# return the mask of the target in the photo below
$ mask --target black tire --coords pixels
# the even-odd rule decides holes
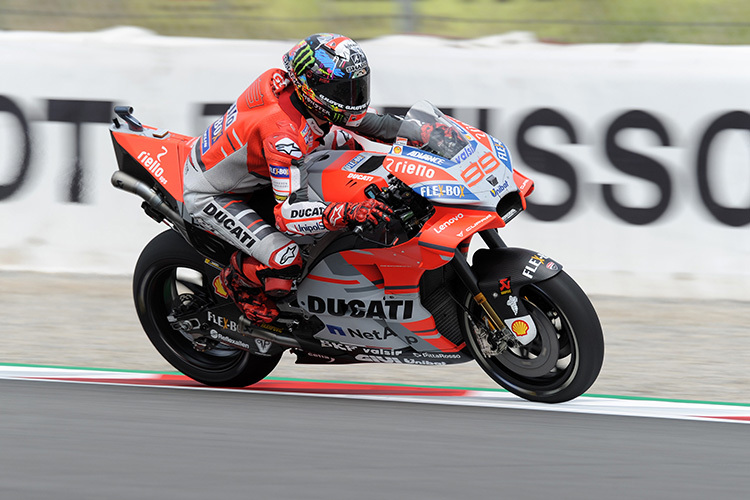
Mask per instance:
[[[484,313],[468,293],[464,302],[465,308],[460,324],[470,350],[480,366],[490,377],[507,390],[525,399],[538,402],[553,403],[565,402],[580,396],[594,383],[602,366],[604,354],[604,341],[599,319],[588,298],[572,278],[562,271],[550,279],[522,287],[518,296],[533,318],[539,334],[529,345],[522,348],[509,348],[500,355],[488,358],[481,354],[472,331],[471,317],[476,325],[482,324]]]
[[[282,353],[271,356],[259,356],[234,347],[221,344],[202,352],[194,349],[192,340],[171,327],[167,317],[179,301],[179,294],[193,293],[208,301],[214,300],[215,295],[211,290],[211,283],[218,273],[216,269],[205,263],[205,259],[195,250],[175,231],[169,230],[155,237],[143,250],[136,265],[133,281],[133,290],[136,309],[142,326],[152,344],[171,365],[187,376],[206,385],[229,387],[242,387],[256,383],[266,377],[276,366],[281,359]]]

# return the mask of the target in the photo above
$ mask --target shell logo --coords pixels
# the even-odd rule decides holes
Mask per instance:
[[[529,326],[525,321],[521,320],[517,320],[512,323],[511,328],[512,332],[519,337],[524,336],[528,334]]]
[[[224,298],[228,298],[228,293],[225,289],[222,284],[219,276],[216,276],[213,281],[212,283],[215,293],[220,296]]]
[[[402,147],[397,145],[398,146],[394,146],[393,150],[394,154],[401,154],[402,152]]]

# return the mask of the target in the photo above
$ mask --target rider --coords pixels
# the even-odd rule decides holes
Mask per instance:
[[[197,139],[184,167],[184,202],[195,222],[237,247],[221,277],[223,287],[248,318],[258,324],[272,322],[280,313],[271,297],[281,297],[289,293],[294,280],[301,271],[302,261],[297,243],[285,235],[315,235],[367,222],[375,224],[390,219],[390,207],[372,199],[358,203],[326,203],[308,200],[307,177],[302,158],[317,147],[362,149],[341,126],[367,138],[381,142],[393,142],[401,122],[400,117],[368,112],[370,69],[363,50],[355,41],[341,35],[324,33],[307,37],[282,57],[286,70],[270,69],[257,78],[240,96],[232,106]],[[270,184],[277,203],[274,208],[275,228],[247,204],[253,195]]]

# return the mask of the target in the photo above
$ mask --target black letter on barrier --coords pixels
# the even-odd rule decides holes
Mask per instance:
[[[48,100],[48,120],[54,122],[63,122],[75,124],[74,134],[75,148],[73,165],[69,191],[68,200],[75,203],[81,203],[84,184],[83,179],[84,171],[83,167],[82,154],[81,125],[85,123],[108,123],[112,116],[113,103],[106,101]]]
[[[627,129],[645,129],[654,132],[659,138],[663,146],[670,146],[668,134],[664,126],[656,117],[643,111],[633,110],[618,117],[607,130],[605,147],[607,156],[613,166],[622,172],[654,183],[661,193],[661,198],[655,206],[645,208],[624,206],[614,197],[615,185],[609,184],[603,184],[602,189],[605,202],[614,215],[624,221],[634,225],[643,225],[651,223],[660,218],[666,211],[671,199],[672,188],[669,174],[665,167],[653,159],[620,147],[616,142],[616,137],[620,131]]]
[[[709,212],[719,221],[729,226],[740,227],[750,223],[750,208],[734,208],[722,206],[714,200],[709,188],[708,157],[712,142],[719,133],[725,130],[745,130],[750,131],[750,114],[740,111],[734,111],[721,116],[711,123],[701,140],[697,162],[697,177],[700,195]]]
[[[572,124],[560,113],[551,109],[540,109],[532,113],[523,120],[518,131],[516,148],[521,159],[531,168],[545,174],[558,178],[567,184],[570,192],[568,199],[557,205],[551,205],[537,204],[527,199],[527,211],[534,217],[543,221],[552,221],[561,219],[573,208],[577,197],[577,177],[573,166],[563,158],[555,154],[531,145],[526,139],[526,135],[530,129],[539,126],[546,126],[560,128],[566,133],[570,143],[577,144],[577,137]]]
[[[25,179],[28,174],[31,157],[30,134],[28,123],[23,114],[16,104],[11,100],[4,96],[0,96],[0,113],[7,112],[14,116],[18,121],[24,136],[24,151],[23,158],[20,163],[18,172],[14,179],[7,185],[0,185],[0,201],[11,197],[23,184]],[[6,146],[2,148],[2,152],[12,151],[15,148],[10,148]]]

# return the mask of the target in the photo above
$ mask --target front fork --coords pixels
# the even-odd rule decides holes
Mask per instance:
[[[486,342],[478,339],[483,354],[488,357],[500,354],[509,346],[516,346],[518,343],[515,336],[496,312],[479,288],[478,281],[467,261],[466,257],[457,249],[451,262],[455,271],[461,280],[471,293],[475,302],[480,306],[485,313],[491,330]],[[489,248],[503,248],[507,246],[502,239],[493,228],[479,233]]]

